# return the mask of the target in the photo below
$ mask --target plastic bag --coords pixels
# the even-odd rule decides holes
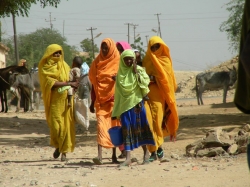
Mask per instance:
[[[74,101],[74,112],[76,123],[82,125],[87,131],[89,127],[89,114],[88,110],[89,104],[87,103],[89,103],[88,99],[83,99],[75,98]]]

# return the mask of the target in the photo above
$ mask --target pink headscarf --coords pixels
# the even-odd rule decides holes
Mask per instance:
[[[116,47],[119,43],[123,48],[123,50],[131,49],[131,48],[130,44],[124,41],[119,41],[121,42],[117,42],[116,45]]]

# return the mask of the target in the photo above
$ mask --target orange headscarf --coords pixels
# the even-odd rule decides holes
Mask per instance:
[[[99,54],[92,63],[89,72],[89,76],[90,80],[93,85],[96,97],[95,106],[97,114],[101,114],[104,115],[109,113],[113,111],[111,105],[107,105],[107,102],[112,100],[114,96],[115,85],[115,81],[112,78],[113,75],[114,77],[117,73],[119,65],[120,54],[116,47],[116,43],[110,38],[105,38],[107,39],[102,40],[101,44],[106,43],[109,49],[108,54],[104,57],[101,49],[100,47],[100,52]]]
[[[164,132],[165,135],[169,135],[173,137],[175,137],[179,124],[176,102],[175,97],[175,91],[177,87],[176,81],[172,65],[172,60],[170,54],[169,48],[168,47],[161,38],[157,36],[154,36],[150,38],[146,55],[144,59],[143,60],[143,65],[146,69],[147,74],[155,76],[157,84],[159,88],[161,96],[163,97],[167,105],[171,112],[165,124],[167,128],[168,132]],[[155,43],[160,43],[160,47],[157,51],[153,52],[150,49],[152,45],[157,44]]]

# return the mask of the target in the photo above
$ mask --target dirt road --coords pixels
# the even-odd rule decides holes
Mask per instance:
[[[0,187],[7,187],[35,186],[44,187],[71,187],[80,186],[84,187],[88,186],[109,187],[174,187],[250,187],[250,178],[246,160],[246,154],[242,154],[233,156],[206,158],[190,158],[185,156],[185,146],[205,136],[206,131],[215,127],[221,127],[227,131],[237,130],[250,121],[250,116],[243,114],[235,108],[230,97],[227,104],[219,104],[222,98],[211,98],[205,100],[207,105],[201,106],[197,106],[195,99],[191,100],[177,100],[180,121],[180,125],[176,143],[169,142],[168,137],[165,141],[163,148],[168,162],[162,163],[156,161],[147,165],[140,165],[142,158],[142,149],[138,149],[132,152],[132,156],[138,159],[140,163],[133,163],[130,167],[120,168],[111,164],[111,150],[104,149],[104,164],[98,167],[92,163],[92,158],[97,156],[97,152],[95,118],[92,114],[91,121],[90,133],[88,137],[78,125],[77,130],[77,144],[74,153],[67,154],[68,162],[62,162],[58,159],[53,159],[52,154],[55,149],[49,146],[49,131],[45,120],[44,113],[42,110],[31,113],[16,113],[12,111],[6,114],[0,114]]]

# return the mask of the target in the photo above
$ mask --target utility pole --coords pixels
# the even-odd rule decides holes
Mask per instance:
[[[15,15],[12,11],[13,26],[14,34],[14,39],[15,53],[16,61],[16,65],[18,65],[19,61],[19,55],[17,41],[16,30],[16,26]]]
[[[90,29],[86,29],[88,30],[86,31],[91,30],[92,46],[93,54],[93,60],[95,58],[94,45],[93,31],[94,30],[98,29],[96,28],[91,27]]]
[[[63,20],[63,38],[64,36],[64,28],[65,20]]]
[[[136,26],[140,26],[137,24],[133,24],[134,34],[134,46],[135,44],[135,36],[136,38],[135,33]]]
[[[128,25],[128,43],[130,43],[129,40],[130,37],[129,32],[129,26],[134,24],[130,23],[125,23],[125,25]]]
[[[50,13],[49,20],[47,20],[45,19],[46,22],[50,22],[50,27],[52,31],[53,26],[52,21],[55,21],[56,21],[56,18],[55,18],[52,20],[51,17],[51,11]]]
[[[161,34],[160,23],[159,19],[159,15],[161,15],[161,13],[158,13],[153,15],[157,15],[158,23],[158,33],[159,33],[161,38],[162,38]]]
[[[148,45],[148,39],[149,35],[144,36],[146,37],[147,47]]]

